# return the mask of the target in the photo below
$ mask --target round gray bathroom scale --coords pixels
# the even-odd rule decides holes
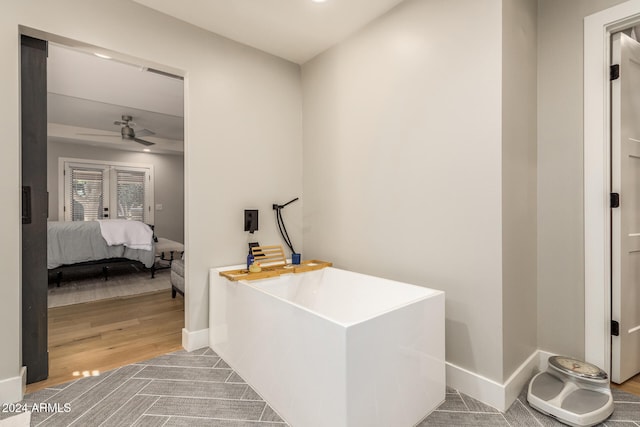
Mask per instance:
[[[566,356],[553,356],[548,359],[548,370],[535,375],[529,383],[527,399],[531,407],[565,424],[576,427],[593,426],[602,422],[613,413],[614,405],[607,374],[595,365]]]

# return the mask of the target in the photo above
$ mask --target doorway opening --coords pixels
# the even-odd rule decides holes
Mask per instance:
[[[154,236],[182,244],[184,240],[184,81],[174,69],[147,66],[144,61],[97,47],[25,29],[24,31],[48,42],[47,79],[47,154],[46,169],[48,200],[47,225],[55,222],[115,218],[144,222],[153,225]],[[183,297],[171,298],[170,269],[156,271],[152,279],[143,263],[126,261],[109,267],[108,281],[103,276],[101,267],[86,265],[64,271],[60,286],[50,279],[41,284],[48,293],[66,294],[66,301],[48,309],[49,379],[28,385],[28,392],[82,377],[97,375],[103,371],[180,349],[185,317]],[[101,187],[94,185],[97,181],[78,168],[73,178],[66,177],[64,161],[70,165],[100,163],[108,178]],[[170,267],[171,257],[181,257],[183,253],[174,253],[163,260],[153,252],[151,258],[155,266]],[[35,333],[24,324],[22,336]],[[84,214],[91,213],[92,202],[96,206],[94,218]],[[139,294],[130,295],[133,286],[139,286]],[[66,206],[78,208],[68,215]],[[108,212],[101,202],[112,204]],[[166,289],[152,292],[165,284]],[[122,296],[116,288],[124,289]],[[105,193],[97,194],[98,187]],[[46,241],[46,231],[41,238]]]

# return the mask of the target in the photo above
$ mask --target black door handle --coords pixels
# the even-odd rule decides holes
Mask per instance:
[[[31,197],[31,186],[22,186],[22,224],[31,224],[32,220]]]

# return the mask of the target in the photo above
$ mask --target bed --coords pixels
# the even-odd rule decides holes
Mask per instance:
[[[59,287],[65,269],[81,266],[94,265],[103,266],[102,270],[106,281],[108,277],[108,265],[113,263],[136,262],[151,270],[151,277],[154,277],[154,267],[155,259],[153,231],[148,225],[138,221],[117,220],[92,221],[48,222],[47,233],[47,260],[49,272],[55,274],[56,283]]]

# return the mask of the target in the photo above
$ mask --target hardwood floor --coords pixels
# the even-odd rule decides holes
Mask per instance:
[[[614,388],[636,395],[640,396],[640,373],[623,383],[624,384],[618,385],[613,383],[610,385]]]
[[[170,290],[105,300],[49,309],[48,325],[49,329],[49,376],[47,380],[27,385],[27,393],[77,379],[82,376],[95,375],[128,364],[148,359],[181,349],[182,329],[184,325],[184,301],[181,295],[172,300]]]

